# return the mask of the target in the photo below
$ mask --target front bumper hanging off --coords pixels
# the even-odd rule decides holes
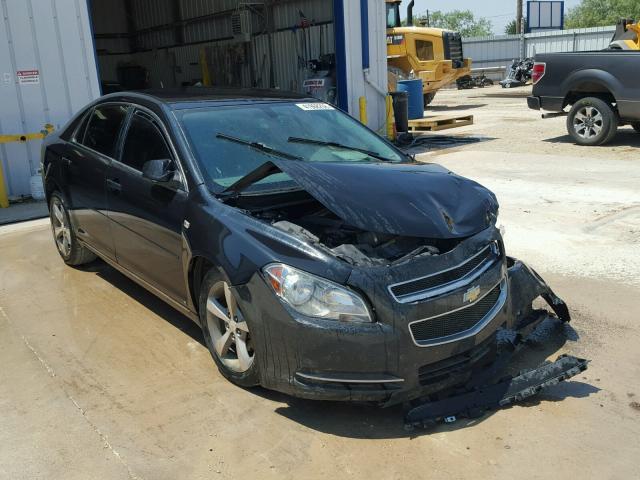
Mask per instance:
[[[405,427],[410,428],[419,426],[428,428],[434,426],[440,422],[451,423],[455,421],[460,417],[476,418],[482,415],[485,411],[510,405],[535,395],[543,389],[570,378],[587,369],[588,360],[562,354],[555,362],[546,362],[538,367],[501,380],[496,383],[475,388],[467,392],[435,402],[429,402],[414,408],[407,412],[405,418]]]
[[[477,418],[486,411],[510,405],[535,395],[545,388],[555,385],[574,376],[587,369],[589,361],[568,355],[561,355],[553,362],[546,362],[535,368],[495,380],[507,366],[525,339],[549,314],[546,310],[533,308],[532,301],[540,296],[547,302],[561,322],[570,322],[570,314],[565,302],[557,296],[535,271],[520,261],[508,258],[508,274],[510,294],[507,329],[515,333],[515,337],[505,350],[498,356],[490,367],[474,376],[468,383],[455,394],[417,406],[409,410],[405,416],[405,427],[409,429],[416,427],[432,427],[441,422],[452,423],[461,417],[470,418]]]

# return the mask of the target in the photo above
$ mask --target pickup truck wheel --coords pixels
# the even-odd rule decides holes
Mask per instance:
[[[580,100],[573,105],[567,118],[567,129],[569,134],[575,141],[578,145],[592,146],[601,145],[611,141],[617,132],[618,123],[618,117],[612,106],[599,98],[591,97],[587,97]]]
[[[254,347],[255,341],[248,322],[241,310],[233,291],[228,284],[215,269],[211,269],[205,276],[201,288],[199,302],[199,314],[205,342],[219,370],[229,380],[240,387],[251,387],[259,384],[259,374],[257,358]]]

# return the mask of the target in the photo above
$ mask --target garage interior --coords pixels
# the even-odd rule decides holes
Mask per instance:
[[[94,0],[89,4],[102,93],[151,88],[168,88],[197,85],[210,86],[268,88],[313,93],[324,100],[335,102],[335,55],[333,3],[325,0],[267,0],[260,2],[233,0]],[[317,79],[306,84],[304,80]],[[316,81],[321,76],[325,81]]]

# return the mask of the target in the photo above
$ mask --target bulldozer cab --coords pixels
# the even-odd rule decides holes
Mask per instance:
[[[396,28],[401,26],[400,7],[401,0],[386,0],[386,16],[387,28]]]
[[[387,40],[387,58],[389,73],[389,83],[392,88],[399,80],[408,79],[421,79],[423,84],[424,106],[428,105],[433,98],[437,90],[461,77],[470,73],[471,60],[463,58],[462,40],[459,33],[436,28],[413,25],[413,14],[414,0],[410,1],[407,6],[406,17],[406,25],[402,25],[400,10],[401,0],[386,0]]]

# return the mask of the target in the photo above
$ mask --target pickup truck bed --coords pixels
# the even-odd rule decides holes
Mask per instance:
[[[572,106],[567,123],[568,131],[577,142],[586,145],[596,145],[604,143],[613,138],[618,125],[631,124],[640,128],[640,51],[603,50],[595,52],[555,53],[537,55],[535,59],[532,96],[527,99],[529,108],[554,112],[563,112],[567,106]],[[584,125],[579,121],[591,112],[586,130],[587,134],[592,133],[598,128],[598,135],[580,135],[575,129]]]

